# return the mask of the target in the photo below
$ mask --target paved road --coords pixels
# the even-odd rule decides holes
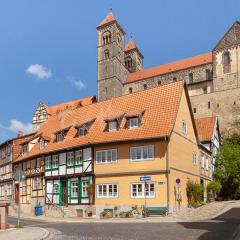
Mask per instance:
[[[231,239],[234,232],[240,224],[240,208],[234,208],[210,221],[199,222],[169,223],[66,223],[46,222],[27,220],[23,220],[22,223],[29,226],[39,226],[48,229],[51,233],[54,240],[132,240],[185,240],[226,240]],[[10,221],[12,224],[16,223],[16,219],[11,217]]]

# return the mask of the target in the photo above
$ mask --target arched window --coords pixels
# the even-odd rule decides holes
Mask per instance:
[[[103,45],[111,43],[111,32],[109,31],[107,31],[103,33]]]
[[[107,48],[104,52],[104,55],[105,59],[109,59],[110,55],[110,53],[108,49]]]
[[[223,55],[223,60],[222,58],[223,66],[223,72],[226,73],[230,72],[230,64],[231,60],[230,56],[230,52],[226,51],[228,52],[224,52]]]
[[[129,88],[129,93],[132,93],[133,91],[132,87]]]

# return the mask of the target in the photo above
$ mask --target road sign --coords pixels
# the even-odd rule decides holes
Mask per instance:
[[[151,181],[151,177],[149,176],[142,176],[141,178],[140,176],[140,181]]]
[[[179,178],[177,178],[176,181],[177,184],[181,184],[179,183],[181,182]]]
[[[21,170],[17,170],[14,174],[13,176],[14,180],[19,182],[25,179],[25,177],[26,177],[24,172]]]

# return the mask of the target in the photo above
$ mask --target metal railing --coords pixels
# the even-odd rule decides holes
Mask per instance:
[[[64,218],[65,214],[65,213],[63,208],[59,205],[51,201],[51,200],[46,194],[47,203],[49,204],[44,204],[48,206],[48,211],[49,209],[49,205],[51,205],[55,208],[56,208],[58,212],[59,209],[62,214]]]

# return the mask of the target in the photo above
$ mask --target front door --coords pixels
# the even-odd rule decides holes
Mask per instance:
[[[19,193],[19,184],[15,184],[15,203],[18,204],[19,204],[19,196],[20,198]]]
[[[67,205],[67,190],[66,181],[62,181],[62,205],[65,206]]]

